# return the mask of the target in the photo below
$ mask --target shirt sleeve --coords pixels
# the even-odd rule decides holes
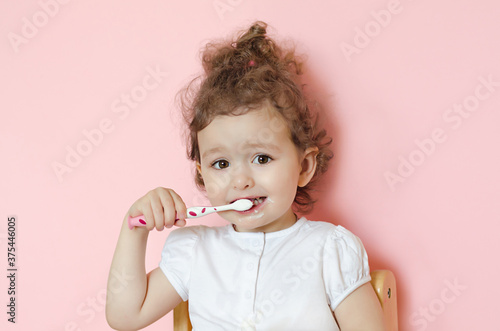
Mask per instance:
[[[176,229],[169,234],[164,245],[159,266],[169,281],[184,301],[188,300],[189,292],[189,283],[194,256],[193,255],[194,248],[198,239],[197,234],[188,227]]]
[[[360,239],[352,233],[341,226],[337,226],[330,234],[326,241],[325,246],[323,260],[324,266],[323,270],[324,274],[325,287],[330,306],[332,311],[351,293],[357,288],[371,280],[367,254]]]

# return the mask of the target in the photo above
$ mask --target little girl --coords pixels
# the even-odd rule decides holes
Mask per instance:
[[[331,154],[328,147],[331,140],[313,118],[300,84],[301,67],[292,50],[286,53],[266,35],[266,23],[256,22],[233,43],[208,44],[202,58],[205,73],[199,85],[194,84],[197,80],[188,85],[183,103],[189,128],[188,155],[196,164],[196,182],[205,191],[212,205],[225,205],[240,199],[251,199],[255,205],[245,212],[225,211],[218,214],[230,223],[224,227],[186,226],[186,206],[180,196],[172,189],[158,188],[151,191],[134,203],[126,214],[111,266],[106,311],[108,323],[116,330],[138,330],[152,323],[166,314],[182,301],[189,300],[190,317],[194,330],[384,330],[380,304],[370,284],[370,274],[367,256],[361,241],[345,228],[325,222],[311,221],[296,214],[310,210],[314,202],[310,196],[311,187],[326,170]],[[164,247],[159,267],[145,274],[145,251],[149,230],[170,228],[174,225],[180,227],[169,234]],[[128,229],[127,218],[142,215],[146,218],[146,227]],[[125,275],[126,285],[119,289],[112,289],[116,275]]]

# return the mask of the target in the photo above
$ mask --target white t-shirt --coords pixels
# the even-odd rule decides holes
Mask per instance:
[[[332,313],[341,301],[357,288],[371,280],[367,255],[360,239],[344,228],[326,222],[310,221],[302,216],[292,227],[272,233],[235,231],[231,224],[222,227],[190,226],[176,229],[170,233],[166,241],[159,266],[183,300],[189,299],[189,311],[193,330],[308,330],[321,331],[339,330]]]

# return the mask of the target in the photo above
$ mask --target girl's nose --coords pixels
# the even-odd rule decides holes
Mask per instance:
[[[239,172],[233,174],[232,183],[233,188],[237,190],[242,190],[246,189],[251,188],[255,185],[253,178],[248,172],[244,171],[237,171]]]

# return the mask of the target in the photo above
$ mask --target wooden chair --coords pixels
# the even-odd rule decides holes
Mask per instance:
[[[376,270],[370,273],[372,278],[371,283],[377,295],[382,307],[386,325],[386,330],[391,331],[398,331],[397,304],[397,294],[395,277],[391,271],[387,270]],[[174,310],[174,331],[192,331],[192,326],[189,318],[188,305],[188,301],[180,303]]]

